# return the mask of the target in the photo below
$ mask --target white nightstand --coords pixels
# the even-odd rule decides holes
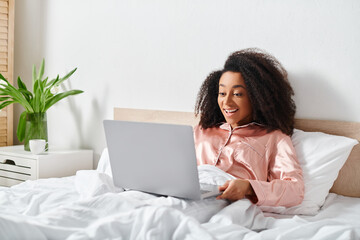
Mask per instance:
[[[50,149],[49,151],[39,155],[35,155],[30,152],[24,150],[23,144],[18,146],[0,147],[0,186],[10,186],[29,180],[33,180],[41,178],[60,177],[75,175],[77,170],[86,169],[93,169],[93,150],[64,150]]]

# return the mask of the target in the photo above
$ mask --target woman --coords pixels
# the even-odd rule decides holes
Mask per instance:
[[[231,201],[247,198],[258,205],[291,207],[299,204],[303,201],[304,187],[301,168],[298,162],[290,137],[293,132],[294,125],[295,105],[292,99],[294,93],[287,79],[287,73],[280,63],[272,56],[257,49],[246,49],[231,54],[225,63],[223,70],[212,72],[203,83],[199,92],[194,113],[200,114],[200,123],[194,128],[196,151],[198,164],[212,164],[237,178],[227,182],[218,189],[223,192],[217,199],[227,199]]]

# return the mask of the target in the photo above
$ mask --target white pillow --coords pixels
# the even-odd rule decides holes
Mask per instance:
[[[298,159],[303,171],[303,175],[305,187],[304,200],[300,205],[288,208],[282,207],[271,207],[263,206],[261,207],[263,211],[285,214],[298,214],[313,215],[317,214],[321,206],[322,206],[329,191],[337,177],[340,170],[346,161],[352,149],[358,142],[357,140],[345,137],[326,134],[319,132],[306,132],[295,129],[292,137],[292,141],[295,148]]]

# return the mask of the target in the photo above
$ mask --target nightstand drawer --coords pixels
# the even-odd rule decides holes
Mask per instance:
[[[9,178],[0,177],[0,186],[3,186],[8,187],[24,182],[22,181],[16,180]]]
[[[13,185],[13,183],[17,183],[32,179],[36,179],[36,161],[35,161],[31,159],[21,158],[13,156],[8,156],[0,155],[0,184],[3,185]],[[4,183],[6,184],[1,184]]]

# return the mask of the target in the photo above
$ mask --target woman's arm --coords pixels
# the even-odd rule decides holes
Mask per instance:
[[[227,199],[231,201],[234,201],[245,198],[249,198],[252,202],[256,203],[257,202],[257,198],[255,193],[249,181],[248,180],[238,179],[233,179],[235,180],[230,180],[228,181],[223,185],[219,187],[219,191],[223,191],[223,193],[216,198],[219,199]]]
[[[250,180],[249,181],[258,199],[257,205],[272,206],[282,206],[289,207],[297,205],[301,203],[304,197],[304,185],[301,166],[298,161],[294,147],[289,136],[285,136],[278,141],[269,152],[267,158],[269,159],[268,170],[268,181]]]
[[[304,185],[302,175],[302,171],[297,159],[290,137],[286,136],[277,143],[269,153],[267,157],[269,160],[268,181],[237,179],[226,182],[223,186],[219,187],[219,191],[225,191],[216,198],[221,199],[227,199],[231,201],[235,201],[240,199],[247,198],[258,205],[273,206],[283,206],[288,207],[297,205],[302,202],[304,194]]]

